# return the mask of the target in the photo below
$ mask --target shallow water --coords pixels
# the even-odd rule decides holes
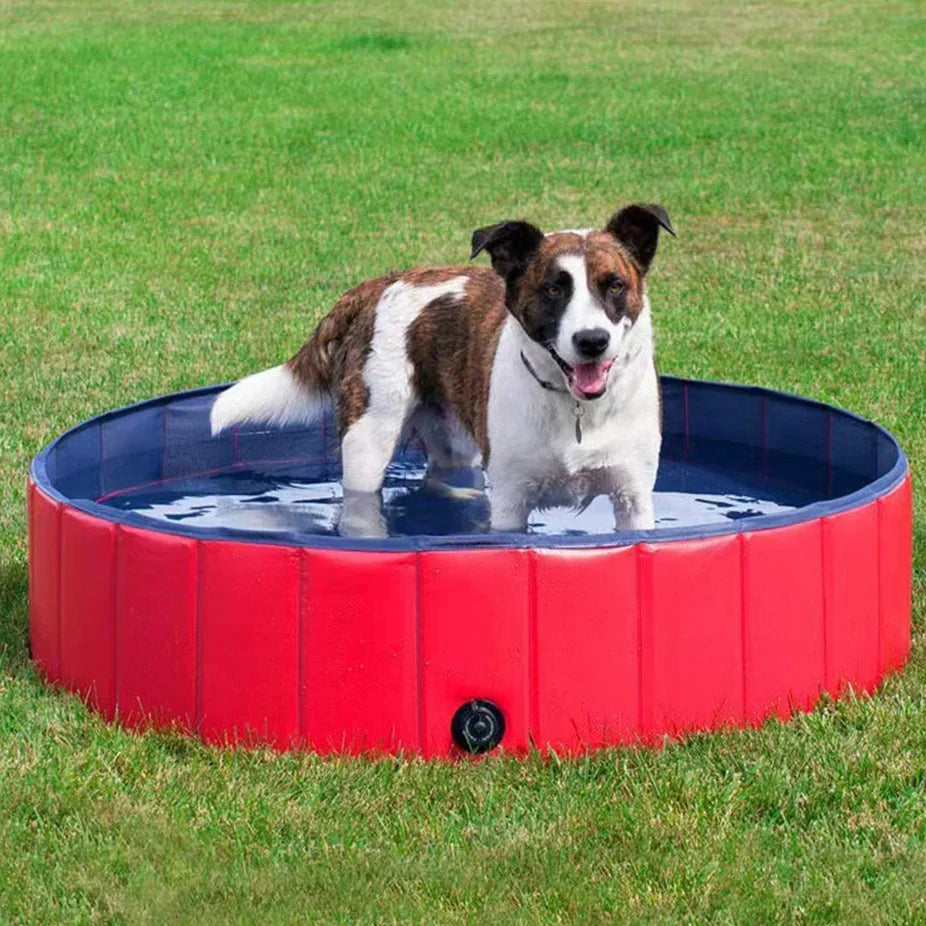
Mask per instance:
[[[107,505],[158,520],[184,524],[185,528],[209,530],[221,527],[266,532],[297,532],[320,535],[336,535],[344,504],[340,481],[312,481],[294,467],[287,472],[232,468],[205,476],[184,477],[116,494],[104,500]],[[756,473],[739,474],[698,464],[662,461],[654,499],[657,527],[673,528],[721,523],[768,514],[782,513],[818,500],[820,495],[788,482],[766,480]],[[393,462],[389,469],[382,493],[382,506],[366,497],[349,500],[348,516],[356,520],[383,519],[388,536],[441,535],[486,532],[489,528],[489,503],[485,492],[464,488],[481,482],[481,474],[467,471],[449,480],[457,489],[439,491],[424,485],[424,466]],[[610,499],[599,495],[581,509],[559,503],[534,510],[529,519],[529,532],[541,535],[583,535],[611,533],[614,528]]]

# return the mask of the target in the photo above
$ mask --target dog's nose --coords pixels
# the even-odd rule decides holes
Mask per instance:
[[[601,356],[607,348],[610,338],[609,332],[602,328],[593,328],[578,331],[574,333],[572,339],[574,347],[580,356],[589,359],[595,359]]]

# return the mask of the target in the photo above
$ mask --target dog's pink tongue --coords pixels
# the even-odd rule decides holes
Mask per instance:
[[[611,361],[598,361],[576,365],[573,369],[573,383],[581,393],[591,395],[601,393],[605,388],[608,371],[612,363]]]

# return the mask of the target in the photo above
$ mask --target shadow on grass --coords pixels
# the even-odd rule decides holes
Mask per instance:
[[[30,667],[28,624],[28,575],[26,563],[20,561],[0,565],[0,672],[9,673],[18,673]]]
[[[918,522],[914,519],[913,542],[913,553],[914,579],[919,574],[922,582],[925,577],[921,574],[926,573],[926,521],[922,522]],[[916,584],[914,584],[914,594],[916,594]]]

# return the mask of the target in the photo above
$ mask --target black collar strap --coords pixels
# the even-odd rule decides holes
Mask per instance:
[[[548,381],[541,378],[536,372],[523,352],[520,352],[522,361],[528,371],[535,380],[543,389],[555,392],[566,393],[570,392],[567,388],[558,386]],[[574,408],[575,422],[575,433],[577,443],[581,443],[582,439],[581,423],[582,409],[580,402],[576,399]],[[557,359],[554,354],[554,359]]]
[[[560,392],[564,393],[569,391],[565,387],[561,387],[541,378],[530,363],[522,350],[520,354],[522,361],[528,371],[541,387],[549,391]]]

